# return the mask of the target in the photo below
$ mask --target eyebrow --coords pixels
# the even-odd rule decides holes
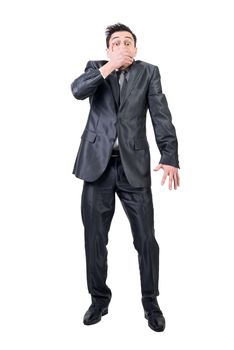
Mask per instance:
[[[127,39],[133,40],[133,38],[128,36],[123,37],[125,38],[129,38]],[[121,38],[118,36],[116,36],[112,38],[111,41],[117,38]]]

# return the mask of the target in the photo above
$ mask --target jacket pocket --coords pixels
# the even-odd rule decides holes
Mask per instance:
[[[144,149],[149,148],[149,146],[148,142],[146,138],[137,138],[139,139],[135,139],[134,143],[135,149]]]
[[[85,129],[81,137],[81,138],[86,140],[92,143],[95,141],[97,134],[96,136],[96,132],[86,129]]]

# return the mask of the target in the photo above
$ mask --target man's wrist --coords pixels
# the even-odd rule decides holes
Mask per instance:
[[[99,68],[99,70],[102,75],[104,79],[110,74],[111,74],[114,69],[115,71],[115,68],[111,62],[110,61],[106,63],[106,64]]]

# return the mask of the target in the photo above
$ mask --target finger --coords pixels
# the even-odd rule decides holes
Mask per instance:
[[[174,188],[176,191],[178,184],[177,180],[177,176],[176,172],[173,176],[174,184]]]
[[[169,175],[169,189],[172,190],[172,185],[173,175],[171,172]]]
[[[180,185],[180,177],[177,171],[177,183],[179,187]]]
[[[122,62],[124,63],[122,64],[128,65],[132,64],[133,60],[128,58],[124,58]]]
[[[165,182],[168,174],[166,173],[168,172],[164,171],[164,174],[162,178],[161,185],[164,185]]]
[[[128,56],[130,61],[132,62],[133,61],[133,57],[132,56]]]
[[[131,61],[133,60],[133,57],[127,53],[123,53],[123,58],[128,60]]]
[[[163,165],[159,164],[156,166],[157,167],[152,170],[157,171],[163,167],[161,166]]]
[[[180,183],[179,178],[178,172],[177,171],[174,175],[174,182],[176,183],[176,187],[179,187],[179,181]]]

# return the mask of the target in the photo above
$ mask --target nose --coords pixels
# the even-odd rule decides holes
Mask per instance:
[[[124,48],[128,49],[127,48],[127,47],[123,41],[122,43],[120,43],[119,47]]]

